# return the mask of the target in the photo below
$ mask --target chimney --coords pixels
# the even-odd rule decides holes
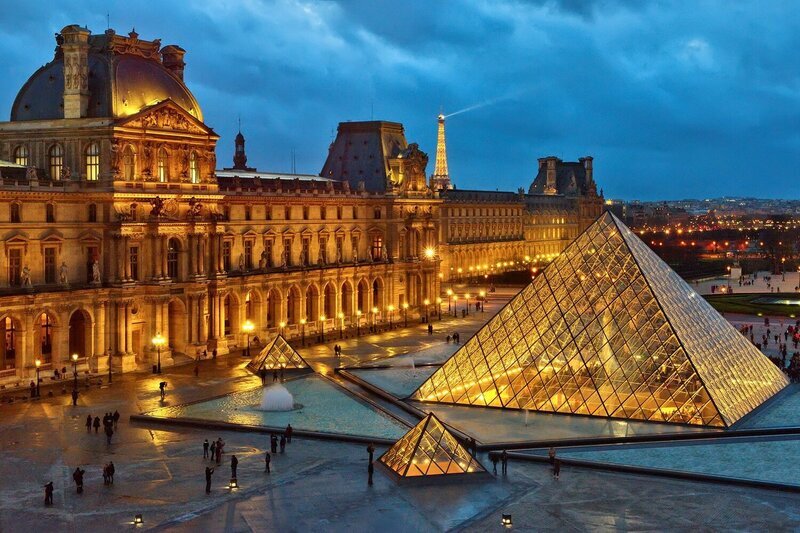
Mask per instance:
[[[64,72],[64,118],[82,118],[87,116],[89,95],[88,88],[88,56],[90,31],[77,25],[70,25],[63,28],[61,32]]]
[[[177,45],[167,45],[161,49],[162,62],[163,66],[174,74],[178,78],[183,81],[184,77],[184,73],[185,63],[183,59],[186,51]]]
[[[585,171],[587,184],[593,181],[593,156],[587,156],[579,159],[579,161],[583,164]]]

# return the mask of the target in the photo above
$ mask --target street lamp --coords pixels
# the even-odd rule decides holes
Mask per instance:
[[[73,389],[76,393],[78,386],[78,380],[77,365],[78,357],[79,357],[77,353],[73,353],[71,357],[73,365],[74,385]]]
[[[446,292],[448,297],[448,315],[451,311],[451,300],[453,296],[453,291],[450,287]]]
[[[324,335],[324,330],[326,317],[323,313],[323,315],[320,315],[319,319],[321,323],[321,342],[323,343],[325,342]]]
[[[430,301],[429,299],[425,299],[424,298],[423,303],[425,307],[425,314],[426,318],[425,322],[428,323],[429,321],[429,309]]]
[[[441,297],[437,297],[436,301],[437,303],[437,315],[439,320],[441,320],[441,313],[442,299]]]
[[[378,307],[373,307],[371,311],[372,311],[372,323],[373,331],[377,333],[377,323],[378,311],[379,311]]]
[[[407,316],[408,309],[409,305],[406,301],[402,305],[403,310],[404,314],[404,327],[408,327]]]
[[[389,323],[390,331],[392,328],[392,317],[394,310],[395,309],[393,305],[390,304],[387,308],[389,317]]]
[[[305,328],[306,320],[307,319],[303,318],[300,320],[301,328],[301,345],[304,346],[305,344]]]
[[[457,317],[457,306],[458,296],[455,294],[453,294],[453,316],[456,317]]]
[[[465,294],[466,304],[466,315],[469,315],[469,300],[471,296],[469,293],[467,293]]]
[[[343,327],[345,315],[341,312],[337,314],[340,322],[339,325],[340,336],[340,340],[343,339]]]
[[[40,358],[35,360],[36,374],[36,397],[40,397],[40,370],[41,362]]]
[[[362,313],[362,311],[361,310],[357,310],[356,313],[357,321],[356,319],[357,327],[357,336],[360,336],[360,320]]]
[[[254,331],[255,327],[253,323],[249,320],[246,320],[242,325],[242,329],[246,334],[247,341],[246,348],[246,357],[251,357],[250,346],[250,334]]]
[[[486,296],[486,292],[483,290],[482,289],[479,293],[479,295],[481,299],[481,312],[484,312],[485,300]]]
[[[284,329],[286,326],[286,322],[282,321],[279,323],[280,335],[283,336],[284,336]]]
[[[426,247],[424,251],[424,255],[426,259],[430,260],[434,259],[436,255],[436,251],[435,248],[431,247]]]
[[[152,339],[152,344],[156,347],[157,351],[157,373],[161,375],[161,351],[162,347],[167,343],[166,339],[158,332]]]

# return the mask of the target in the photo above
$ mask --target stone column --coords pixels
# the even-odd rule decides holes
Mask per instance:
[[[198,300],[198,318],[200,326],[199,341],[203,343],[207,342],[208,336],[208,322],[207,315],[206,304],[208,300],[205,296],[201,296]]]
[[[206,239],[205,235],[200,235],[198,241],[199,254],[198,255],[198,271],[201,276],[205,274],[205,269],[206,259],[205,255],[206,251]]]
[[[222,242],[223,238],[221,234],[216,236],[217,262],[217,272],[224,272],[224,264],[222,250]]]
[[[190,277],[197,275],[197,269],[196,265],[197,255],[195,247],[196,240],[196,236],[190,233],[187,237],[187,252],[186,254],[188,266],[187,270]]]
[[[161,245],[160,247],[161,251],[160,255],[161,271],[161,278],[163,279],[167,278],[168,274],[167,260],[168,240],[168,236],[160,236]]]
[[[129,237],[124,237],[123,246],[123,252],[124,274],[124,280],[131,280],[131,274],[130,255],[129,251],[130,239]]]
[[[117,352],[120,356],[125,354],[125,306],[124,302],[117,302],[116,307],[116,344]]]
[[[187,297],[188,304],[187,307],[187,320],[188,342],[193,345],[196,341],[196,334],[197,330],[196,326],[197,316],[197,302],[196,304],[197,297],[191,295]]]
[[[126,353],[130,354],[133,353],[132,336],[132,331],[131,322],[132,318],[131,311],[131,306],[132,306],[130,302],[126,302],[125,307],[125,347]]]
[[[95,330],[95,355],[98,359],[98,367],[100,362],[100,358],[104,355],[106,355],[106,344],[105,340],[106,328],[106,319],[105,315],[106,311],[106,302],[101,301],[96,304],[94,308],[95,322],[94,320]]]
[[[124,266],[125,262],[124,243],[124,239],[120,236],[116,238],[116,248],[117,270],[116,277],[118,281],[123,281],[125,277],[125,271]]]

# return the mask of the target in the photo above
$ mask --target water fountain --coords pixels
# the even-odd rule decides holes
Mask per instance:
[[[291,393],[281,384],[275,384],[264,389],[259,409],[265,411],[289,411],[295,409],[294,399]]]

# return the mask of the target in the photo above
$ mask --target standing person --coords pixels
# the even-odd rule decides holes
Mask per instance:
[[[214,468],[210,467],[207,466],[205,470],[206,487],[205,490],[206,494],[210,494],[211,490],[211,477],[214,472]]]
[[[553,475],[556,480],[558,480],[560,474],[561,460],[557,458],[554,458],[553,463]]]
[[[108,465],[108,474],[110,483],[113,484],[114,482],[115,467],[113,463],[113,461],[110,461]]]
[[[273,432],[270,437],[270,441],[271,453],[277,453],[277,449],[278,441],[277,437]]]
[[[117,411],[119,410],[115,410],[112,416],[113,420],[113,424],[115,429],[117,428],[118,422],[120,418],[120,413]]]
[[[368,485],[371,486],[373,485],[373,478],[374,466],[372,461],[370,461],[368,465]]]
[[[266,452],[265,455],[265,472],[267,473],[271,473],[270,465],[271,461],[271,456],[270,452]]]
[[[161,396],[161,400],[164,400],[165,398],[165,391],[167,383],[163,381],[159,383],[160,394]]]
[[[32,398],[36,397],[36,386],[33,380],[30,383],[30,397]]]
[[[237,478],[238,459],[237,459],[235,455],[232,455],[230,464],[231,468],[231,477],[233,478]]]
[[[293,429],[290,423],[289,425],[288,423],[285,433],[287,443],[291,443]]]
[[[208,439],[205,439],[203,443],[203,458],[206,459],[208,458],[209,448],[209,444]]]
[[[83,494],[83,478],[85,471],[80,468],[81,467],[76,467],[76,469],[73,473],[73,479],[76,484],[76,490],[78,494]]]
[[[280,438],[280,453],[284,453],[285,451],[286,442],[286,438],[283,434]]]
[[[199,377],[199,359],[198,359],[195,364],[194,369],[194,373],[195,377]]]
[[[96,434],[98,433],[100,425],[100,418],[97,416],[96,416],[93,423],[93,426]]]
[[[107,464],[103,466],[102,473],[104,484],[104,485],[108,485],[109,483],[108,466]]]
[[[111,424],[107,424],[105,427],[105,431],[107,438],[107,444],[109,445],[111,444],[111,440],[114,432]]]
[[[502,473],[503,475],[507,475],[507,469],[508,455],[506,450],[503,450],[501,454],[501,459]]]
[[[210,445],[210,459],[213,461],[215,459],[216,451],[216,441],[212,441]]]
[[[86,424],[87,432],[91,433],[92,423],[92,418],[90,414],[88,416],[87,414]]]
[[[212,359],[215,360],[216,360],[217,356],[217,350],[215,347],[212,351]]]
[[[78,393],[77,389],[73,389],[72,394],[72,402],[73,406],[77,406],[78,394]]]
[[[217,465],[221,464],[222,448],[222,443],[221,438],[218,438],[216,448],[216,463]]]
[[[273,383],[277,381],[278,379],[278,373],[277,369],[273,369]]]
[[[556,451],[554,447],[550,447],[548,454],[550,464],[554,464],[555,456],[556,458]]]
[[[495,453],[490,456],[491,461],[493,465],[493,474],[497,476],[497,471],[498,457]]]
[[[262,383],[262,386],[265,386],[266,382],[266,375],[267,373],[265,368],[264,367],[261,367],[260,371],[259,369],[259,375],[261,379]]]
[[[53,504],[53,492],[54,490],[52,481],[51,481],[44,485],[45,493],[45,497],[44,504],[47,506]]]
[[[373,463],[373,457],[375,449],[372,443],[370,443],[366,449],[368,453],[369,457],[369,463]]]

